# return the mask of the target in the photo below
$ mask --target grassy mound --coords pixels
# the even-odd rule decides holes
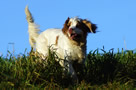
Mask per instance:
[[[135,88],[136,82],[136,53],[133,51],[125,51],[114,53],[113,50],[109,50],[109,52],[107,52],[102,49],[101,48],[102,54],[101,52],[100,54],[98,49],[94,51],[91,51],[87,56],[87,58],[84,66],[80,68],[77,72],[78,77],[80,81],[79,84],[72,84],[72,81],[68,74],[64,74],[63,69],[55,59],[56,59],[56,57],[55,53],[50,53],[49,57],[45,60],[42,60],[38,57],[31,55],[25,56],[27,55],[23,55],[16,57],[15,58],[12,54],[8,54],[11,55],[7,58],[0,56],[0,89],[17,88],[23,88],[44,89],[93,89],[131,89]]]

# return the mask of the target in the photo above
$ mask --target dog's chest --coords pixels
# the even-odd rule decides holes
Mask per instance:
[[[74,60],[82,60],[84,57],[85,56],[81,47],[77,46],[74,46],[66,50],[69,52],[66,52],[66,56],[68,54],[69,55],[69,59]]]
[[[70,43],[67,39],[63,38],[61,41],[60,39],[57,47],[57,53],[59,54],[61,58],[70,60],[75,61],[73,60],[78,60],[79,62],[83,62],[82,61],[85,57],[86,52],[85,54],[86,51],[80,46],[74,45]]]

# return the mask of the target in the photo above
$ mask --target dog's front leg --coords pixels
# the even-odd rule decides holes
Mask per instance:
[[[67,66],[68,71],[70,74],[74,82],[78,83],[78,78],[74,69],[71,63],[69,62]]]
[[[59,62],[60,64],[64,69],[64,71],[68,72],[73,80],[71,80],[75,83],[78,83],[78,78],[74,69],[71,62],[70,62],[66,60],[63,60]]]

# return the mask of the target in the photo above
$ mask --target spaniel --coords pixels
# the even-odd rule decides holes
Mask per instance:
[[[36,49],[36,51],[40,54],[42,54],[45,58],[48,54],[48,50],[49,46],[52,46],[54,49],[51,50],[56,50],[56,55],[63,60],[59,61],[60,65],[63,67],[67,68],[67,69],[71,76],[72,77],[78,81],[76,73],[73,67],[73,63],[76,62],[77,64],[81,64],[84,63],[86,56],[86,49],[87,37],[88,33],[95,33],[97,28],[95,24],[93,24],[89,21],[85,19],[77,18],[79,17],[71,18],[67,18],[62,29],[55,29],[57,28],[48,29],[43,32],[39,34],[39,29],[38,29],[36,24],[34,23],[34,19],[33,19],[31,14],[26,5],[25,11],[28,24],[29,40],[29,41],[32,48]]]

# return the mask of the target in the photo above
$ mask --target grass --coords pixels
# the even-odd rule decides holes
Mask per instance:
[[[27,89],[31,88],[36,89],[72,89],[76,90],[76,89],[80,90],[85,89],[118,89],[116,90],[125,89],[136,89],[136,53],[133,51],[123,51],[123,50],[120,52],[114,53],[113,50],[109,50],[109,52],[107,52],[103,49],[99,50],[98,49],[94,51],[90,51],[90,52],[87,56],[87,58],[85,64],[77,73],[79,80],[79,84],[72,84],[72,81],[68,74],[63,74],[63,69],[55,59],[56,56],[54,52],[53,53],[49,52],[49,57],[45,60],[40,61],[42,60],[40,58],[33,55],[25,55],[25,54],[15,57],[14,57],[10,52],[9,57],[6,57],[0,56],[0,89],[10,89],[8,88],[15,89],[22,89],[27,88]]]

